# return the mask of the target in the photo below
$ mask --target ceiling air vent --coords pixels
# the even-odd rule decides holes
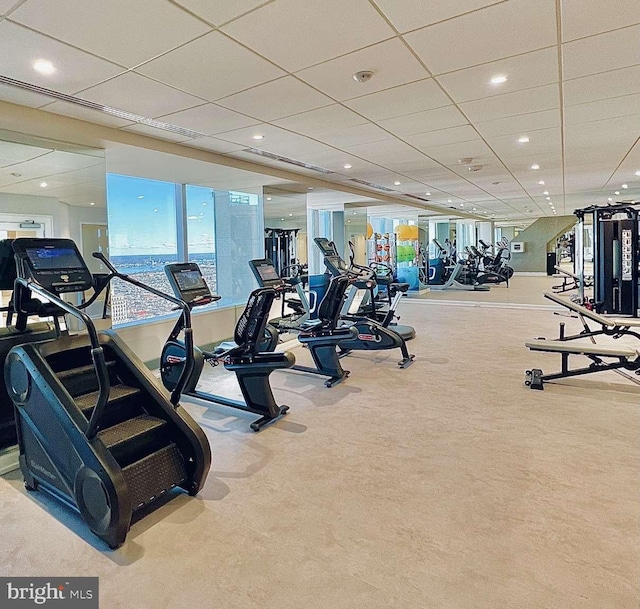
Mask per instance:
[[[404,193],[404,196],[414,199],[426,202],[430,202],[430,199],[429,199],[415,195],[406,193]]]
[[[365,180],[361,180],[356,178],[351,178],[349,181],[363,185],[378,190],[386,192],[395,192],[394,190],[381,185],[376,184]]]
[[[206,134],[187,129],[171,124],[156,120],[119,109],[93,102],[21,81],[0,75],[0,83],[19,88],[55,99],[113,116],[136,123],[147,125],[161,130],[168,131],[182,135],[188,138],[197,138],[206,137]]]
[[[247,148],[242,150],[244,152],[253,154],[281,162],[290,164],[313,171],[329,175],[333,174],[333,171],[317,166],[269,152],[262,149],[251,148]]]

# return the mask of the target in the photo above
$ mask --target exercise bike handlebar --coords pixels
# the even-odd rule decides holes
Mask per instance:
[[[110,389],[109,377],[103,349],[100,344],[96,328],[90,317],[84,312],[45,289],[33,280],[19,277],[15,281],[16,285],[21,285],[31,292],[40,295],[80,321],[85,325],[91,344],[91,354],[97,376],[98,386],[98,396],[85,432],[88,439],[93,439],[97,433],[97,426],[108,401]],[[20,310],[21,306],[20,297],[18,296],[15,304],[16,310]],[[16,289],[15,293],[19,295],[21,291]]]
[[[191,323],[191,311],[189,305],[184,301],[149,286],[118,271],[104,255],[102,252],[93,252],[93,257],[101,261],[108,269],[112,276],[144,290],[150,293],[166,300],[176,305],[178,309],[182,311],[184,322],[185,362],[184,367],[175,387],[171,393],[170,401],[174,407],[178,405],[183,389],[195,366],[193,334]]]

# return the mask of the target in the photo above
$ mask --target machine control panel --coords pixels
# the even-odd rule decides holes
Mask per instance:
[[[176,297],[190,305],[195,306],[209,304],[220,299],[222,297],[212,294],[197,263],[174,263],[165,266],[165,272]]]
[[[13,240],[12,247],[20,262],[18,266],[18,275],[30,279],[52,293],[58,294],[72,292],[82,292],[94,287],[93,278],[74,242],[68,239],[22,238]]]
[[[282,287],[285,282],[279,275],[272,260],[267,258],[248,261],[250,266],[250,267],[260,287],[267,287],[277,289]]]

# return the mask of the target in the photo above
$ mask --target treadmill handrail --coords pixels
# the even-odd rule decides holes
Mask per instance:
[[[86,327],[91,343],[91,354],[97,376],[98,386],[98,396],[85,432],[86,437],[90,440],[94,438],[97,433],[98,423],[109,399],[110,387],[109,377],[103,349],[99,341],[97,331],[90,317],[85,313],[42,287],[32,279],[17,277],[14,284],[20,284],[30,291],[45,298],[82,322]]]
[[[108,268],[111,276],[119,279],[137,287],[145,290],[174,304],[181,310],[184,323],[185,363],[181,374],[171,394],[170,401],[175,408],[178,404],[181,396],[188,379],[191,377],[195,364],[193,333],[191,322],[191,310],[189,304],[180,299],[160,291],[134,279],[128,275],[118,271],[104,255],[102,252],[95,252],[91,255],[100,261]]]

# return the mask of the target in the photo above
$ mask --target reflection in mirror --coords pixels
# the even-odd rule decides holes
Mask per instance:
[[[92,272],[104,272],[101,263],[90,255],[95,251],[100,251],[108,255],[108,237],[106,212],[105,164],[104,151],[80,147],[60,142],[36,138],[0,129],[0,239],[11,239],[19,237],[47,237],[70,238],[76,242]],[[107,316],[109,310],[101,298],[89,310],[90,315],[97,317]],[[0,306],[6,306],[12,293],[5,291],[0,294]]]
[[[281,276],[288,276],[293,272],[298,273],[297,269],[292,269],[292,265],[301,265],[306,273],[308,243],[307,238],[307,187],[299,184],[285,184],[277,187],[265,186],[263,190],[265,243],[265,256],[271,259]]]

